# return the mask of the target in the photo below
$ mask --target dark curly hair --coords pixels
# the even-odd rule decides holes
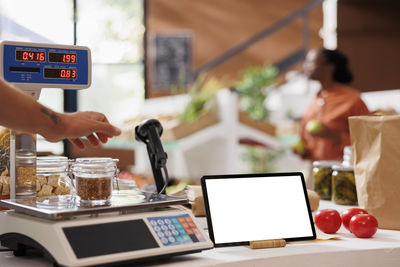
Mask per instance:
[[[321,51],[325,58],[328,62],[334,65],[333,78],[333,80],[340,83],[347,84],[351,83],[353,79],[353,76],[349,68],[348,63],[348,59],[344,54],[337,50],[330,50],[323,48]]]

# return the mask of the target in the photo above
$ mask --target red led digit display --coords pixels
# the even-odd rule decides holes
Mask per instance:
[[[63,69],[49,68],[45,68],[44,71],[44,77],[47,78],[65,79],[69,79],[74,80],[72,79],[77,79],[77,73],[76,69]]]
[[[44,62],[45,60],[45,52],[29,51],[23,51],[19,50],[17,51],[16,52],[16,60],[27,61]]]
[[[49,55],[49,62],[69,63],[75,63],[77,62],[77,58],[76,54],[70,53],[58,53],[50,52]]]

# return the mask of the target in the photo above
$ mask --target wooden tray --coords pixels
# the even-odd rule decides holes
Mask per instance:
[[[276,132],[276,127],[268,122],[264,121],[258,121],[253,119],[246,113],[242,111],[239,111],[239,122],[265,133],[272,136],[275,136]]]
[[[211,109],[201,116],[195,121],[191,123],[180,123],[170,128],[164,128],[164,131],[161,137],[162,141],[175,141],[192,134],[205,128],[215,124],[218,122],[218,117],[214,109]]]

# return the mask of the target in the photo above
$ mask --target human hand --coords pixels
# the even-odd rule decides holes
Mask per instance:
[[[49,141],[58,141],[67,138],[68,140],[79,148],[83,149],[85,145],[81,139],[81,137],[86,136],[92,146],[97,146],[101,143],[106,143],[110,137],[116,136],[120,135],[121,131],[120,129],[110,124],[105,115],[97,112],[86,111],[82,112],[58,114],[60,126],[57,128],[60,130],[52,134],[44,134],[43,136]]]
[[[341,143],[341,138],[339,134],[335,131],[334,131],[327,127],[323,125],[322,125],[320,130],[316,132],[309,132],[310,135],[316,138],[320,138],[329,139],[333,141],[334,143],[339,144]]]
[[[291,149],[292,153],[293,153],[299,156],[304,160],[311,159],[311,155],[310,151],[304,148],[303,150],[299,150],[299,149],[293,146],[292,148],[291,146]]]

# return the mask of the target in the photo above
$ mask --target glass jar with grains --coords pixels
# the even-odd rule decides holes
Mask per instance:
[[[71,183],[69,175],[69,162],[67,157],[59,156],[47,156],[43,157],[37,157],[37,170],[36,191],[38,197],[42,197],[54,195],[66,195],[71,193]]]
[[[331,168],[333,169],[332,176],[332,199],[335,203],[343,205],[357,205],[358,201],[357,200],[357,196],[354,172],[353,166],[335,165]]]
[[[21,150],[16,151],[15,159],[16,173],[16,184],[15,182],[16,194],[18,196],[30,196],[36,194],[36,155],[35,151],[27,150]]]
[[[110,158],[77,158],[75,162],[72,165],[72,172],[74,177],[75,183],[76,194],[80,199],[81,204],[90,206],[97,205],[103,205],[108,203],[112,194],[113,179],[117,176],[118,172],[117,165],[118,160]]]
[[[313,165],[314,190],[317,192],[321,199],[327,200],[331,200],[332,180],[332,166],[334,165],[338,165],[341,163],[338,161],[315,161],[314,160]]]

